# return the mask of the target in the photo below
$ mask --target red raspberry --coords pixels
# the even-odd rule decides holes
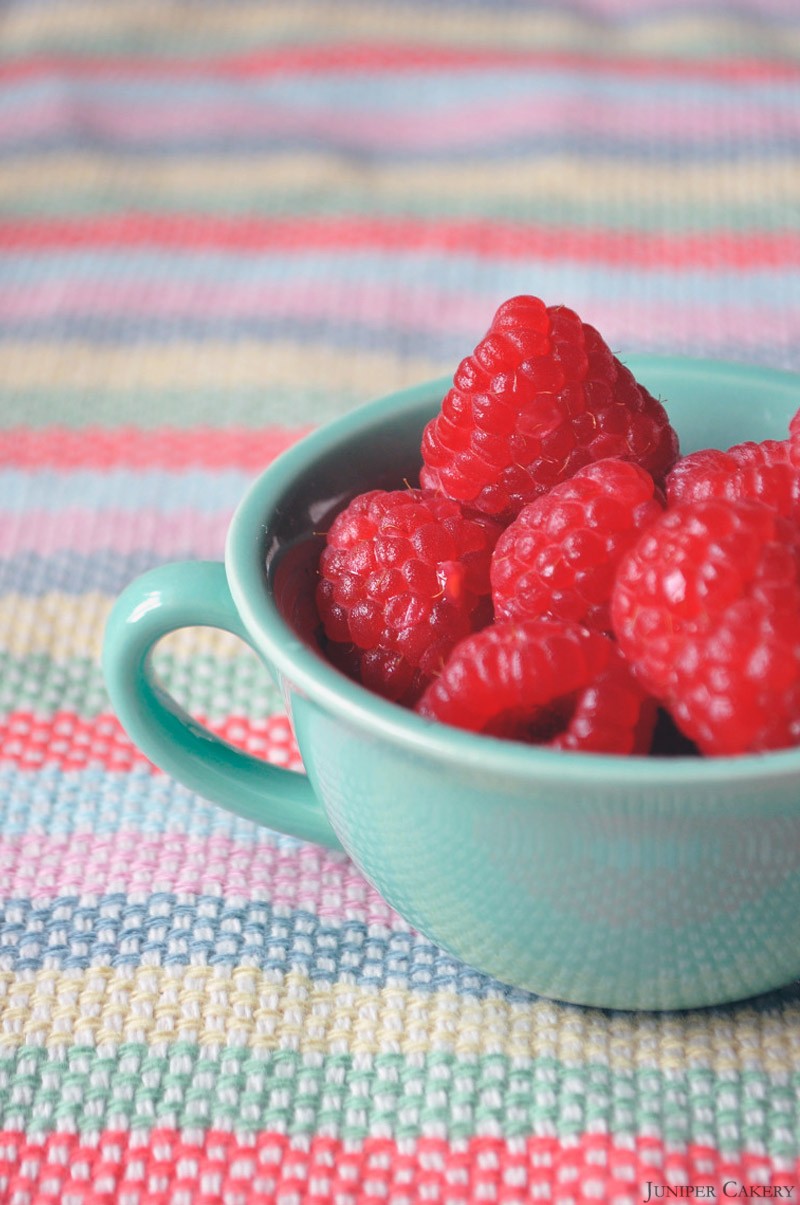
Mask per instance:
[[[619,644],[645,688],[664,702],[681,731],[706,754],[735,754],[780,748],[800,743],[800,543],[795,525],[761,502],[710,500],[670,508],[644,534],[620,564],[612,601],[612,619]]]
[[[440,676],[431,683],[416,706],[420,715],[475,732],[566,750],[623,754],[647,752],[655,719],[655,707],[634,680],[616,645],[608,637],[576,625],[550,620],[529,620],[519,623],[496,624],[466,638],[454,650]]]
[[[496,620],[520,620],[541,617],[554,617],[575,622],[600,631],[611,632],[609,607],[614,577],[619,560],[647,526],[662,514],[663,504],[647,471],[630,462],[606,458],[588,465],[524,508],[499,539],[492,558],[491,583]]]
[[[786,517],[800,521],[800,474],[792,464],[789,441],[766,440],[760,443],[748,442],[733,446],[726,451],[706,449],[689,454],[679,459],[667,478],[666,489],[668,505],[676,505],[713,498],[734,500],[745,499],[760,501],[770,506]]]
[[[342,647],[330,651],[340,667],[383,696],[406,703],[414,702],[429,679],[442,665],[457,641],[491,620],[489,564],[499,527],[483,517],[464,517],[460,505],[437,494],[414,489],[388,492],[374,491],[358,496],[333,520],[321,558],[316,600],[327,638]]]
[[[426,426],[422,443],[424,466],[420,482],[482,512],[510,522],[522,507],[591,461],[612,457],[637,462],[660,481],[677,457],[678,442],[664,409],[613,355],[597,331],[564,306],[547,307],[538,298],[520,295],[501,305],[486,336],[460,365],[438,415]]]

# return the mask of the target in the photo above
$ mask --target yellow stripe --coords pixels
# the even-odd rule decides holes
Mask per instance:
[[[620,27],[577,14],[516,9],[507,12],[428,9],[424,4],[379,3],[367,5],[320,0],[316,3],[263,5],[194,6],[189,20],[184,4],[128,1],[108,6],[92,3],[38,7],[13,6],[3,17],[3,47],[5,55],[29,51],[44,43],[50,48],[75,41],[83,49],[109,40],[115,45],[160,46],[165,53],[170,49],[163,39],[203,46],[210,53],[241,43],[252,47],[264,40],[305,44],[346,42],[352,39],[403,41],[418,44],[581,50],[598,53],[671,55],[682,52],[697,56],[698,48],[724,46],[726,52],[775,53],[774,31],[758,20],[721,14],[659,13]],[[794,53],[800,44],[800,32],[790,28],[780,29],[780,50],[783,55]]]
[[[290,389],[299,396],[305,390],[324,389],[329,396],[343,390],[351,397],[371,398],[452,371],[452,363],[359,349],[357,356],[351,351],[292,342],[238,341],[200,343],[188,341],[121,347],[77,341],[29,343],[4,343],[2,357],[2,390],[7,394],[15,390],[70,388],[91,391],[173,391],[262,389],[267,403],[270,389]]]
[[[375,1055],[388,1052],[416,1055],[446,1050],[465,1059],[497,1054],[513,1059],[555,1058],[573,1066],[599,1062],[623,1073],[655,1067],[665,1072],[704,1068],[720,1075],[741,1074],[743,1050],[750,1070],[789,1075],[800,1071],[800,1047],[788,1037],[800,1020],[800,1004],[787,1004],[777,1016],[742,1007],[734,1016],[621,1014],[611,1019],[599,1011],[569,1009],[549,1001],[510,1002],[501,998],[480,999],[442,990],[429,993],[403,988],[319,983],[301,972],[281,973],[242,967],[100,967],[79,971],[0,972],[0,1049],[6,1055],[22,1045],[50,1048],[71,1045],[114,1047],[127,1041],[159,1045],[187,1041],[207,1048],[241,1044],[261,1054],[286,1047],[303,1053]]]
[[[796,158],[748,158],[745,172],[740,162],[713,164],[625,164],[613,159],[587,159],[559,153],[538,159],[493,161],[490,172],[479,158],[450,164],[373,164],[366,182],[363,169],[335,155],[302,153],[229,159],[191,155],[126,163],[86,154],[30,157],[0,176],[0,204],[33,201],[55,190],[64,202],[72,192],[119,197],[146,191],[151,204],[196,202],[196,198],[223,203],[232,196],[261,193],[274,198],[279,191],[319,197],[331,189],[361,193],[367,186],[372,199],[394,204],[441,200],[444,195],[482,197],[495,202],[524,200],[535,193],[538,203],[574,202],[576,196],[591,196],[594,206],[623,203],[634,194],[637,206],[649,203],[667,205],[719,200],[727,204],[757,204],[767,197],[771,203],[800,201],[800,165]]]
[[[115,598],[96,591],[75,596],[53,591],[35,599],[16,593],[0,595],[0,650],[18,657],[44,654],[56,661],[76,657],[99,659],[105,625]],[[182,629],[165,638],[159,649],[182,659],[207,653],[222,658],[241,657],[246,648],[242,641],[229,633],[206,627]]]

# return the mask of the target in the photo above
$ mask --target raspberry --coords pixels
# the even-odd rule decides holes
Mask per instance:
[[[492,557],[491,582],[496,620],[520,620],[546,616],[573,621],[603,632],[611,632],[609,605],[617,563],[643,530],[661,514],[664,506],[647,471],[630,462],[608,459],[589,464],[524,508],[500,537]]]
[[[795,521],[800,520],[800,474],[792,463],[789,441],[766,440],[760,443],[748,442],[733,446],[726,451],[707,449],[686,455],[679,460],[668,475],[666,489],[668,504],[673,505],[713,498],[734,500],[745,499],[760,501]]]
[[[576,625],[550,620],[529,620],[519,623],[498,623],[464,639],[453,651],[441,675],[429,685],[416,707],[421,715],[475,732],[563,750],[626,754],[647,752],[655,718],[655,707],[634,680],[617,647],[608,637]]]
[[[612,457],[635,461],[660,481],[677,458],[678,442],[664,409],[613,355],[597,331],[564,306],[547,307],[536,297],[522,296],[508,300],[498,309],[487,335],[460,365],[438,415],[426,427],[422,442],[423,468],[421,483],[482,512],[509,521],[528,503],[591,461]]]
[[[464,517],[460,505],[437,494],[414,489],[371,492],[356,497],[334,520],[321,556],[316,601],[327,637],[333,644],[328,653],[339,667],[385,697],[404,703],[413,702],[459,640],[491,620],[489,576],[490,556],[500,528],[485,517]]]
[[[759,752],[800,743],[800,542],[796,526],[762,502],[710,499],[669,508],[642,536],[620,563],[612,601],[613,627],[620,645],[641,683],[667,707],[680,730],[706,755]]]

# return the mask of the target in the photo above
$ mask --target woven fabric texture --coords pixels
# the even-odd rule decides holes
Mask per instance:
[[[800,12],[795,0],[494,0],[219,0],[5,0],[0,5],[0,1200],[17,1205],[199,1205],[541,1202],[640,1205],[649,1195],[800,1196],[800,993],[796,986],[736,1006],[673,1014],[610,1013],[555,1003],[512,990],[449,957],[397,917],[344,857],[240,821],[157,772],[131,745],[111,711],[98,664],[104,623],[117,592],[142,570],[174,558],[221,558],[229,516],[251,478],[302,433],[386,391],[453,371],[506,297],[523,291],[572,306],[620,353],[650,351],[735,359],[800,370]],[[158,649],[158,669],[174,694],[220,734],[279,765],[301,767],[293,737],[268,673],[234,637],[194,628],[171,637]]]

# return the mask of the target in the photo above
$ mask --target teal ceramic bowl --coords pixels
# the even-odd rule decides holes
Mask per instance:
[[[313,433],[278,459],[255,482],[234,514],[223,564],[196,562],[165,566],[139,578],[120,597],[108,623],[103,662],[112,702],[131,737],[156,763],[197,792],[261,824],[345,850],[363,873],[407,921],[457,957],[506,983],[569,1002],[622,1009],[663,1009],[717,1004],[765,991],[800,977],[800,750],[728,759],[634,758],[563,753],[469,734],[425,721],[348,681],[315,651],[310,605],[320,533],[350,496],[369,488],[397,487],[418,472],[420,433],[449,385],[438,380],[371,403]],[[165,632],[191,625],[212,625],[238,633],[256,651],[281,685],[308,777],[265,764],[224,744],[190,719],[154,680],[152,646]],[[631,357],[626,361],[640,380],[666,403],[685,450],[783,436],[800,400],[800,378],[747,367],[679,359]]]

